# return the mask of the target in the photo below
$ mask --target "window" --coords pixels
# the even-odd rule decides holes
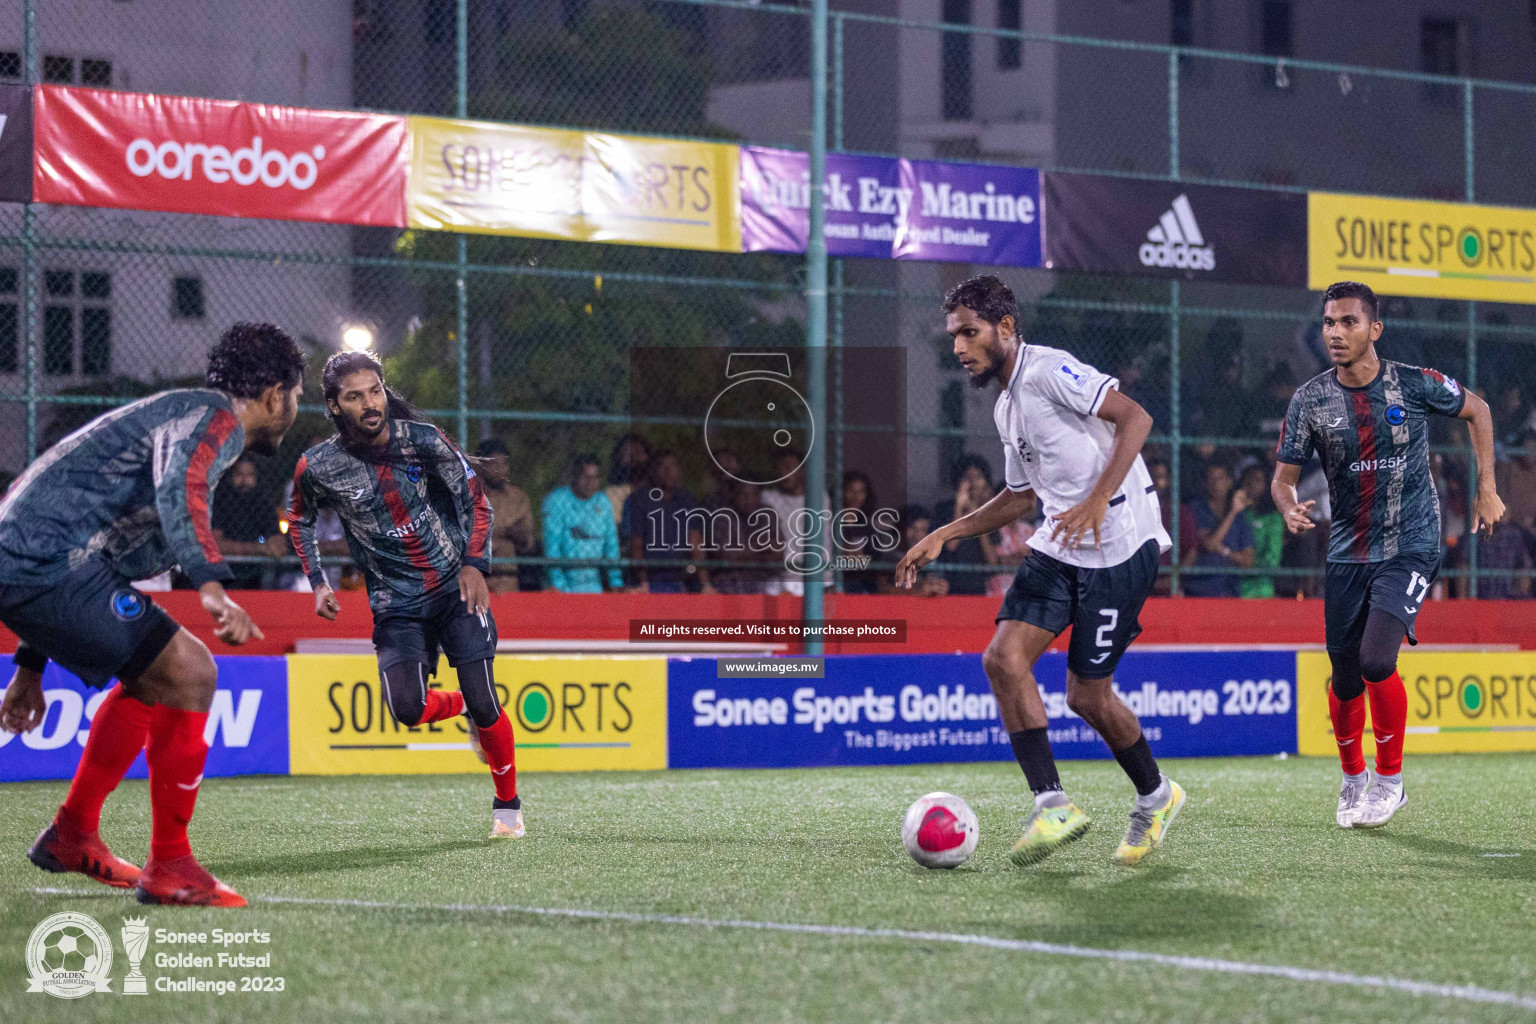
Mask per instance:
[[[17,303],[18,275],[16,268],[0,267],[0,372],[14,373],[18,371],[20,350],[19,337],[19,312]]]
[[[1420,70],[1426,73],[1453,76],[1460,74],[1458,55],[1460,35],[1460,26],[1455,20],[1427,18],[1421,21]]]
[[[1176,46],[1194,46],[1194,0],[1170,0],[1170,43]]]
[[[82,85],[95,87],[108,88],[112,85],[112,65],[110,60],[102,59],[81,59],[80,64],[80,81]]]
[[[202,319],[206,316],[202,278],[187,276],[180,276],[173,279],[173,316],[178,319]]]
[[[0,51],[0,78],[19,79],[23,77],[23,65],[21,53],[16,51]]]
[[[65,376],[76,374],[77,329],[78,333],[79,372],[93,377],[110,373],[112,335],[110,302],[112,289],[110,273],[96,271],[45,270],[43,277],[46,304],[43,309],[42,368],[46,375]],[[0,324],[0,368],[4,365],[3,324]]]
[[[1268,56],[1285,57],[1293,56],[1293,3],[1289,0],[1262,0],[1260,26],[1260,52]]]
[[[74,366],[73,358],[74,310],[72,306],[49,306],[44,309],[43,334],[43,368],[45,375],[72,375]]]
[[[972,116],[972,34],[945,32],[941,38],[941,63],[942,71],[941,94],[942,116],[944,120],[970,120]],[[943,21],[948,24],[970,25],[971,21],[971,0],[943,0]]]
[[[52,55],[45,55],[43,59],[42,73],[43,81],[48,83],[69,84],[74,83],[74,61],[72,57]]]
[[[997,43],[997,67],[1001,70],[1019,69],[1022,64],[1022,40],[1015,38],[998,38]],[[1022,0],[998,0],[997,28],[1017,32],[1022,30]]]

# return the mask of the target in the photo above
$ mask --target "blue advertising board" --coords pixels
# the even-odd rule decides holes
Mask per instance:
[[[289,766],[287,658],[241,655],[215,657],[220,676],[205,733],[210,749],[204,774],[208,777],[257,774],[287,774]],[[19,737],[0,730],[0,782],[72,778],[89,733],[91,721],[108,691],[86,687],[77,677],[51,662],[44,673],[43,683],[48,705],[42,727]],[[145,758],[141,753],[127,774],[129,778],[146,778]]]
[[[673,659],[669,664],[668,711],[670,768],[772,768],[1013,760],[1009,738],[1001,723],[979,654],[957,655],[851,655],[826,657],[824,679],[717,679],[714,658]],[[1294,652],[1130,652],[1116,671],[1116,689],[1139,718],[1154,753],[1161,757],[1267,755],[1296,751],[1295,658]],[[1094,732],[1066,706],[1064,653],[1049,653],[1035,666],[1058,759],[1108,758],[1111,753]]]

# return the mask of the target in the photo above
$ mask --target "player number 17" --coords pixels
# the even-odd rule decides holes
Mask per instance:
[[[1423,601],[1430,585],[1430,580],[1415,571],[1411,573],[1406,593],[1415,603]],[[1417,598],[1414,597],[1415,587],[1418,587]]]

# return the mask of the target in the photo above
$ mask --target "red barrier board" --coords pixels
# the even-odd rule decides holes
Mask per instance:
[[[537,592],[491,595],[492,607],[502,639],[628,640],[632,619],[726,619],[752,622],[800,618],[801,600],[790,596],[582,594]],[[1324,639],[1322,600],[1151,598],[1140,616],[1143,632],[1136,644],[1320,645]],[[826,653],[980,653],[992,637],[998,601],[989,598],[828,595],[824,612],[827,618],[907,621],[906,643],[826,643]],[[230,595],[249,611],[267,637],[235,650],[212,637],[212,624],[193,590],[153,594],[153,599],[217,653],[289,654],[298,638],[368,638],[373,623],[363,592],[339,592],[343,612],[334,623],[315,616],[312,595],[286,592],[236,591]],[[1428,601],[1419,617],[1418,635],[1426,643],[1515,645],[1536,650],[1536,601]],[[15,636],[0,626],[0,651],[15,651]],[[1053,646],[1065,650],[1065,637]]]
[[[45,85],[34,89],[34,197],[37,202],[214,215],[404,227],[408,128],[404,117]]]

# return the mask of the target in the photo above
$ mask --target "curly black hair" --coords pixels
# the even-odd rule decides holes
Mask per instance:
[[[996,326],[1005,317],[1012,317],[1016,326],[1019,320],[1018,310],[1014,292],[995,275],[980,275],[969,279],[953,287],[946,295],[942,305],[943,313],[953,313],[961,306],[968,308],[983,321]]]
[[[239,322],[224,333],[209,354],[206,382],[208,387],[242,398],[256,398],[273,385],[295,388],[302,382],[308,358],[292,337],[275,325]]]

